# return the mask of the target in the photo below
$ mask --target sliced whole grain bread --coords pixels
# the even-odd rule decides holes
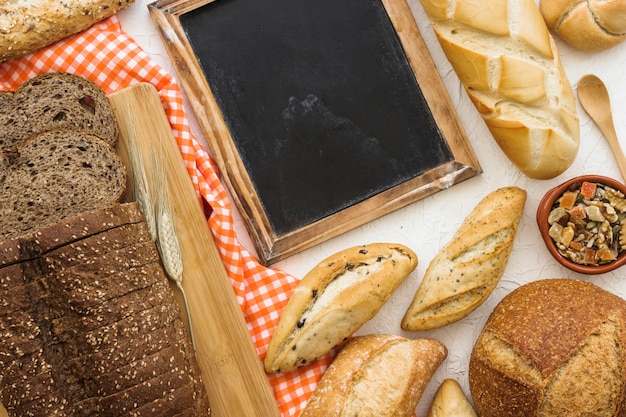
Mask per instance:
[[[0,241],[17,238],[40,228],[81,213],[110,206],[122,200],[127,186],[126,168],[112,147],[97,136],[72,130],[62,129],[47,131],[32,137],[20,143],[15,150],[0,153],[0,227]]]
[[[14,147],[20,142],[33,135],[49,130],[63,128],[85,131],[97,135],[112,146],[116,143],[119,135],[118,127],[113,110],[107,96],[100,86],[86,78],[68,73],[55,72],[37,76],[24,83],[14,92],[0,92],[0,150]]]

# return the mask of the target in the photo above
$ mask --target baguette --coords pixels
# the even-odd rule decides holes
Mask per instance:
[[[557,417],[570,416],[623,417],[626,412],[626,301],[592,283],[573,279],[557,278],[539,280],[523,285],[507,295],[494,309],[479,335],[471,352],[468,377],[470,391],[478,414],[482,417]]]
[[[401,322],[401,327],[405,330],[425,330],[437,328],[453,323],[465,317],[481,305],[493,291],[503,274],[513,247],[518,225],[522,215],[527,193],[522,189],[515,187],[505,187],[493,191],[482,200],[465,219],[450,242],[436,255],[429,265],[412,301]]]
[[[592,52],[601,51],[612,47],[626,40],[626,0],[615,0],[611,1],[601,0],[588,0],[584,1],[574,0],[541,0],[540,5],[540,10],[549,28],[558,36],[568,44],[580,50]]]
[[[412,415],[424,391],[432,376],[447,355],[447,349],[442,343],[433,339],[420,339],[412,340],[393,335],[367,335],[351,339],[340,352],[324,374],[300,417],[338,417],[342,416],[385,417],[408,417]]]
[[[267,373],[287,372],[304,365],[326,354],[351,335],[376,314],[398,286],[417,266],[417,257],[414,252],[405,246],[398,244],[375,243],[367,245],[354,247],[339,252],[322,261],[306,274],[294,291],[283,311],[278,325],[271,339],[264,362]]]
[[[443,51],[501,150],[521,172],[533,179],[550,179],[564,172],[573,162],[578,151],[580,129],[574,93],[563,69],[556,45],[534,0],[457,1],[421,0]]]
[[[22,56],[88,28],[93,24],[114,14],[132,4],[134,0],[42,0],[38,1],[28,0],[12,0],[0,2],[0,62]]]
[[[438,389],[432,402],[428,412],[427,417],[478,417],[471,404],[465,395],[462,389],[457,381],[448,377],[442,383]]]

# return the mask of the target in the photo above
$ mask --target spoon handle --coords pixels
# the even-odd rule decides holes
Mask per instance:
[[[626,180],[626,158],[618,140],[612,117],[608,117],[603,120],[598,122],[598,126],[605,137],[614,155],[623,180]]]

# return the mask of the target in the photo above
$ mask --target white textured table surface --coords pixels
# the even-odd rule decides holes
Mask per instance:
[[[562,267],[552,259],[541,240],[535,220],[537,206],[544,193],[564,180],[580,174],[593,173],[621,179],[616,163],[600,131],[578,104],[581,132],[581,144],[577,159],[565,173],[554,179],[543,181],[529,179],[519,172],[500,151],[463,89],[441,50],[418,0],[408,0],[423,36],[483,169],[483,174],[399,210],[273,265],[297,277],[301,277],[323,258],[348,247],[374,242],[395,242],[407,245],[418,254],[419,266],[398,289],[376,317],[364,326],[359,333],[393,333],[412,338],[433,337],[445,343],[450,355],[436,373],[418,407],[418,415],[423,415],[441,381],[448,376],[457,379],[468,396],[467,367],[473,344],[490,312],[507,293],[524,283],[543,278],[567,277],[590,281],[622,297],[626,297],[626,269],[598,276],[579,275]],[[528,197],[513,251],[503,277],[496,289],[484,304],[462,321],[437,330],[425,332],[405,332],[400,329],[400,322],[430,261],[439,249],[448,242],[464,218],[486,194],[498,188],[512,184],[526,190]],[[576,50],[556,39],[565,70],[574,90],[582,74],[593,73],[606,83],[611,98],[617,134],[626,148],[626,43],[600,53],[585,53]],[[118,15],[124,30],[166,70],[176,77],[176,72],[150,18],[147,8],[148,0],[136,0],[135,4]],[[239,239],[250,251],[254,251],[242,222],[236,216],[236,226]],[[189,106],[187,112],[193,132],[202,143],[206,143]]]

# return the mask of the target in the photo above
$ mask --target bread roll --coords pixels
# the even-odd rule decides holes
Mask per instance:
[[[574,0],[541,0],[540,5],[540,10],[549,28],[562,39],[572,46],[580,50],[593,52],[607,49],[620,43],[626,39],[626,0],[588,0],[584,1]]]
[[[574,162],[579,146],[579,122],[576,112],[576,101],[570,84],[563,70],[556,46],[534,0],[490,1],[460,0],[456,1],[420,0],[431,21],[434,31],[445,54],[498,145],[515,166],[532,179],[550,179],[564,172]]]
[[[0,62],[22,56],[88,28],[93,24],[110,16],[132,4],[134,0],[13,0],[0,2]]]
[[[443,382],[437,391],[429,409],[427,417],[477,417],[476,413],[459,384],[456,380],[447,377]]]
[[[503,274],[513,247],[518,225],[522,215],[527,193],[518,187],[505,187],[493,191],[482,200],[465,219],[450,242],[436,255],[429,265],[412,301],[402,320],[401,327],[406,330],[425,330],[437,328],[453,323],[463,318],[480,306],[493,291]]]
[[[393,335],[367,335],[351,339],[341,351],[326,371],[300,417],[334,417],[347,416],[378,417],[411,417],[427,385],[435,371],[447,356],[447,349],[442,343],[432,339],[420,339],[412,340]]]
[[[591,416],[616,417],[625,415],[624,401],[626,382],[626,301],[588,282],[570,279],[543,279],[522,286],[505,297],[491,314],[472,350],[469,366],[469,387],[477,412],[482,417],[536,417]]]
[[[271,373],[288,371],[304,365],[324,355],[350,336],[376,314],[397,287],[417,265],[417,257],[414,252],[405,246],[398,244],[376,243],[347,249],[332,255],[315,266],[302,280],[296,288],[282,312],[279,323],[271,339],[265,359],[265,370]]]

